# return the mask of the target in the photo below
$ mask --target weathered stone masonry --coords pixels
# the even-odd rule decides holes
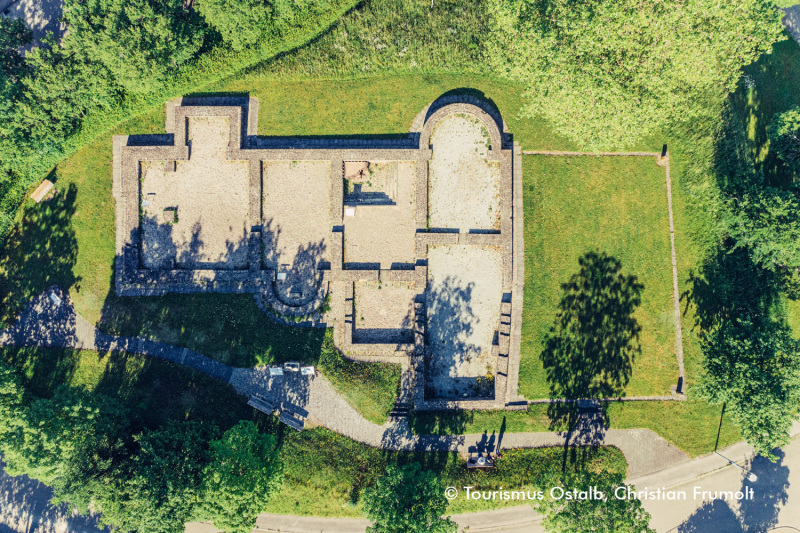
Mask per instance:
[[[258,100],[254,98],[182,98],[167,103],[166,135],[115,136],[113,140],[114,167],[113,192],[117,201],[115,289],[120,296],[143,296],[170,293],[222,292],[255,294],[270,314],[294,317],[312,315],[328,297],[331,310],[316,325],[333,325],[335,343],[345,355],[358,360],[406,363],[414,372],[413,397],[416,410],[516,408],[518,382],[522,294],[524,280],[522,214],[521,151],[504,130],[502,120],[496,110],[476,98],[459,96],[439,99],[420,114],[408,136],[400,139],[273,137],[257,137]],[[187,142],[188,119],[192,117],[228,117],[230,127],[227,160],[249,162],[249,218],[245,239],[249,251],[246,269],[148,269],[143,266],[140,221],[140,161],[164,161],[166,169],[190,158],[191,148]],[[502,291],[500,315],[492,357],[497,360],[493,397],[448,400],[425,398],[424,361],[431,348],[426,343],[426,292],[428,281],[428,246],[439,244],[456,244],[499,247],[502,251]],[[300,301],[288,301],[276,291],[278,270],[265,268],[262,232],[264,222],[262,161],[330,161],[331,204],[328,260],[318,263],[313,291]],[[412,268],[349,268],[344,260],[345,241],[343,171],[345,161],[416,161],[416,208],[415,261]],[[500,164],[500,232],[431,231],[428,227],[428,167],[432,157],[431,134],[438,121],[455,113],[476,117],[490,134],[489,160]],[[388,343],[354,343],[356,283],[366,281],[407,284],[418,293],[413,305],[412,342]]]

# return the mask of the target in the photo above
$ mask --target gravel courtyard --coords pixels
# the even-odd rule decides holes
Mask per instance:
[[[472,229],[483,230],[500,230],[500,183],[501,173],[499,163],[487,161],[490,138],[487,130],[479,119],[463,114],[454,114],[443,119],[437,124],[431,136],[433,153],[429,168],[429,224],[431,228],[458,228],[462,233]]]
[[[315,264],[328,259],[328,242],[331,230],[331,163],[327,161],[263,161],[263,234],[267,268],[276,269],[283,265],[292,268],[300,267],[311,258]]]
[[[394,187],[389,186],[395,205],[356,205],[355,216],[344,216],[345,235],[344,262],[349,263],[379,263],[381,269],[390,269],[394,263],[411,264],[415,263],[416,203],[415,179],[416,175],[416,162],[399,162],[371,163],[371,168],[376,166],[385,173],[391,173]]]
[[[263,219],[262,233],[265,268],[283,271],[287,274],[286,280],[275,283],[274,287],[278,295],[285,303],[298,305],[313,299],[322,278],[319,269],[320,263],[330,261],[329,243],[331,228],[331,161],[262,161],[263,197],[262,209]]]
[[[502,294],[502,256],[500,248],[458,245],[429,246],[428,257],[427,328],[428,342],[432,352],[426,366],[426,386],[435,390],[437,397],[452,398],[475,395],[476,377],[486,376],[490,371],[494,376],[495,370],[491,355],[491,348],[499,323]]]
[[[367,281],[355,283],[355,307],[356,311],[353,338],[354,342],[370,343],[413,342],[414,301],[419,293],[413,282],[401,282],[383,283]]]
[[[141,161],[142,259],[145,267],[153,269],[189,268],[237,269],[247,267],[248,253],[247,245],[249,205],[248,199],[249,179],[248,163],[244,161],[228,161],[226,157],[229,135],[229,119],[225,117],[191,117],[188,121],[188,139],[191,143],[190,160],[176,161],[174,171],[169,171],[165,161]]]

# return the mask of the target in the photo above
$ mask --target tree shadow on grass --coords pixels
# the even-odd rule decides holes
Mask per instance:
[[[775,115],[800,104],[800,93],[795,89],[800,83],[800,45],[792,38],[773,44],[772,53],[764,54],[754,63],[744,68],[744,75],[731,99],[738,113],[744,117],[745,127],[749,134],[748,148],[752,159],[756,161],[756,168],[762,171],[766,184],[778,187],[786,187],[797,184],[797,177],[774,153],[768,150],[770,144],[765,131]]]
[[[66,190],[58,191],[52,198],[25,210],[22,220],[15,225],[6,239],[0,257],[0,322],[10,324],[32,299],[50,286],[57,284],[66,291],[75,286],[80,289],[80,278],[75,276],[73,269],[77,259],[78,245],[72,223],[76,208],[77,187],[71,183]]]
[[[620,260],[604,253],[590,252],[579,258],[580,269],[562,288],[563,293],[554,324],[547,335],[541,356],[553,400],[568,399],[596,399],[622,396],[630,378],[635,357],[640,353],[639,336],[641,328],[633,314],[641,302],[641,294],[644,287],[635,276],[624,274]],[[550,404],[548,414],[553,429],[567,430],[569,442],[582,445],[595,445],[601,443],[604,433],[603,421],[607,416],[607,403],[591,404],[590,415],[581,413],[582,403],[557,401]]]
[[[695,327],[703,331],[709,331],[735,318],[745,317],[751,320],[761,321],[770,318],[780,299],[774,274],[754,264],[747,251],[742,249],[729,251],[721,247],[701,267],[697,272],[690,272],[688,287],[681,295],[681,299],[684,303],[684,317],[690,304],[695,308]]]

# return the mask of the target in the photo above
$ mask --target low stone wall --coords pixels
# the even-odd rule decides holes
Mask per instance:
[[[334,342],[345,356],[361,361],[391,361],[410,366],[408,385],[418,409],[496,409],[515,399],[518,376],[523,269],[521,162],[518,146],[513,143],[496,108],[485,101],[466,95],[452,95],[435,101],[418,116],[408,136],[349,138],[279,137],[257,136],[258,99],[245,97],[199,98],[190,97],[175,99],[167,104],[165,128],[168,134],[159,136],[115,136],[113,140],[113,192],[117,202],[117,255],[115,281],[117,294],[134,296],[210,292],[252,293],[258,306],[274,320],[285,325],[324,327],[334,325]],[[250,227],[245,238],[249,250],[246,270],[150,270],[142,268],[139,217],[140,210],[139,161],[183,161],[188,159],[186,117],[221,116],[230,118],[228,160],[250,161]],[[494,398],[458,400],[424,399],[424,368],[420,367],[427,349],[425,330],[428,246],[443,244],[501,247],[503,275],[502,315],[498,328],[499,343],[490,352],[496,363]],[[263,268],[261,242],[262,165],[264,161],[322,160],[331,162],[331,228],[330,268],[315,272],[323,278],[313,298],[302,305],[290,305],[275,293],[275,271]],[[349,269],[344,267],[343,192],[343,161],[393,161],[416,161],[416,262],[413,269]],[[500,231],[471,232],[432,231],[427,227],[428,199],[428,165],[433,153],[429,144],[434,126],[442,119],[454,113],[468,114],[482,121],[490,135],[488,158],[501,164]],[[362,281],[388,282],[413,282],[421,297],[414,305],[413,343],[353,343],[353,283]],[[331,309],[324,317],[319,311],[328,298]]]

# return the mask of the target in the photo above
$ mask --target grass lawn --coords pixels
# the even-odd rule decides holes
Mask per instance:
[[[672,281],[668,218],[664,168],[656,166],[654,158],[523,156],[523,169],[525,220],[525,282],[519,392],[529,399],[549,398],[550,390],[540,356],[563,294],[562,285],[579,271],[578,259],[589,251],[604,252],[620,260],[623,274],[635,276],[642,285],[641,304],[633,315],[641,328],[639,336],[641,352],[635,359],[626,395],[665,395],[678,378],[672,296]]]
[[[382,474],[387,464],[416,462],[439,474],[443,487],[456,486],[461,496],[450,502],[447,513],[472,512],[520,505],[526,503],[512,500],[465,500],[462,487],[471,485],[476,490],[497,490],[501,488],[517,490],[534,490],[546,487],[561,474],[563,448],[507,450],[492,472],[467,471],[463,460],[456,453],[411,452],[386,452],[361,445],[327,430],[312,430],[299,433],[287,434],[283,442],[283,452],[287,472],[282,493],[272,500],[267,512],[321,516],[361,516],[358,499],[364,487],[371,485],[377,477]],[[621,452],[613,447],[598,448],[586,458],[570,458],[567,469],[571,470],[579,467],[593,471],[625,472],[628,466]]]

